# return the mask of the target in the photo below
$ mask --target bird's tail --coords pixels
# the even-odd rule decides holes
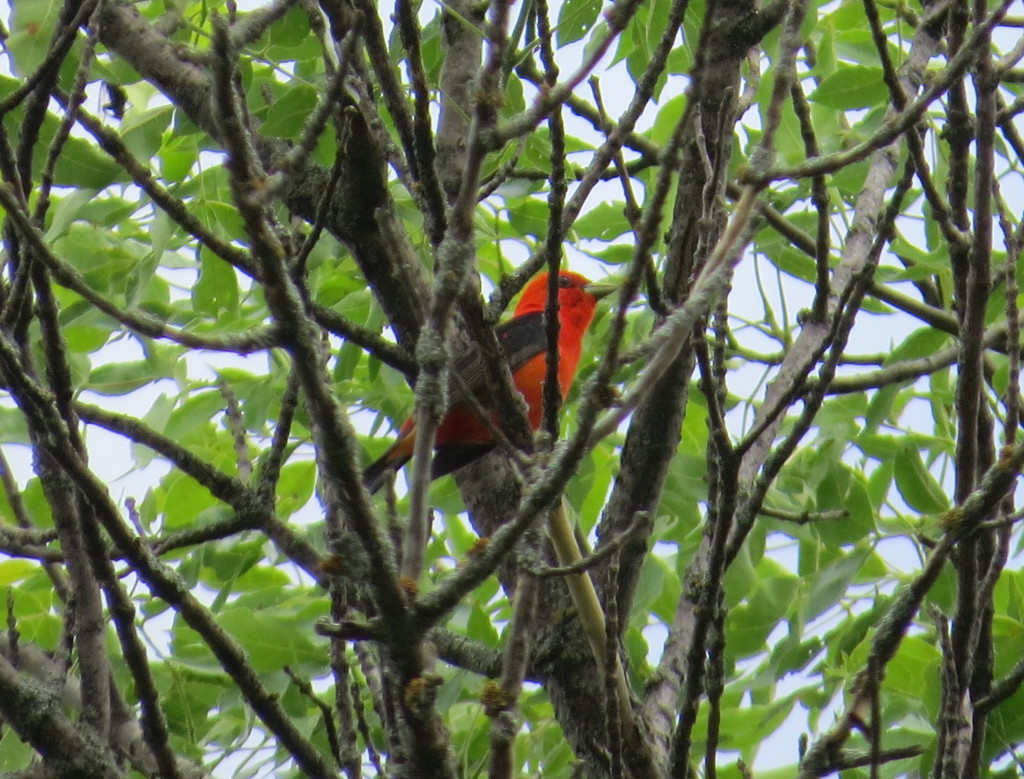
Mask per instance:
[[[388,473],[397,471],[410,459],[411,455],[404,455],[395,452],[394,445],[380,457],[368,465],[363,471],[362,477],[364,485],[371,494],[376,493],[383,485]]]

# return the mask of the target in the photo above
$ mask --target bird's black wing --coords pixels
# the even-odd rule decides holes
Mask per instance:
[[[547,342],[542,312],[533,312],[514,317],[496,326],[495,331],[512,373],[531,359],[546,350]],[[465,398],[467,392],[475,392],[485,386],[484,368],[482,359],[477,349],[471,348],[469,351],[456,357],[453,367],[454,372],[459,380],[453,380],[450,389],[450,406]]]

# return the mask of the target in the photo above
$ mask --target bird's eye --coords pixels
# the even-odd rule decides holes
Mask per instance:
[[[558,286],[561,288],[569,288],[572,284],[572,280],[568,277],[562,276],[559,277]]]

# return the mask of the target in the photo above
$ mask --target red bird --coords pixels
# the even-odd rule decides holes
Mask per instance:
[[[547,298],[548,272],[536,276],[526,287],[511,318],[497,326],[495,331],[508,361],[515,386],[525,399],[530,426],[536,430],[541,425],[542,407],[542,388],[546,373],[547,340],[543,316]],[[613,291],[613,286],[593,285],[583,275],[562,270],[559,274],[558,293],[559,311],[558,378],[563,400],[568,394],[581,354],[583,337],[592,320],[598,300]],[[468,402],[455,402],[448,410],[436,433],[431,478],[435,479],[461,468],[492,450],[495,442],[487,424]],[[400,468],[411,458],[416,438],[415,417],[409,417],[401,427],[396,441],[385,453],[363,471],[363,480],[369,492],[375,492],[382,486],[386,472]],[[470,352],[457,359],[454,368],[467,388],[474,391],[479,401],[486,407],[483,367],[478,353]],[[492,425],[498,427],[497,418],[492,416]]]

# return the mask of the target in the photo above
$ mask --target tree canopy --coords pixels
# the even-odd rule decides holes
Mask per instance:
[[[1012,0],[906,3],[887,0],[620,0],[395,2],[278,0],[252,5],[112,0],[14,0],[1,46],[11,75],[0,76],[0,578],[6,621],[0,636],[0,769],[25,777],[379,776],[418,777],[973,777],[1018,775],[1024,731],[1024,591],[1015,485],[1023,463],[1020,375],[1024,43]],[[565,404],[547,397],[543,430],[531,435],[493,328],[537,271],[570,268],[619,285],[589,331],[577,380]],[[457,387],[450,366],[468,348],[480,350],[501,444],[482,460],[430,484],[427,451],[373,497],[360,476],[411,413],[422,431],[434,431]]]

